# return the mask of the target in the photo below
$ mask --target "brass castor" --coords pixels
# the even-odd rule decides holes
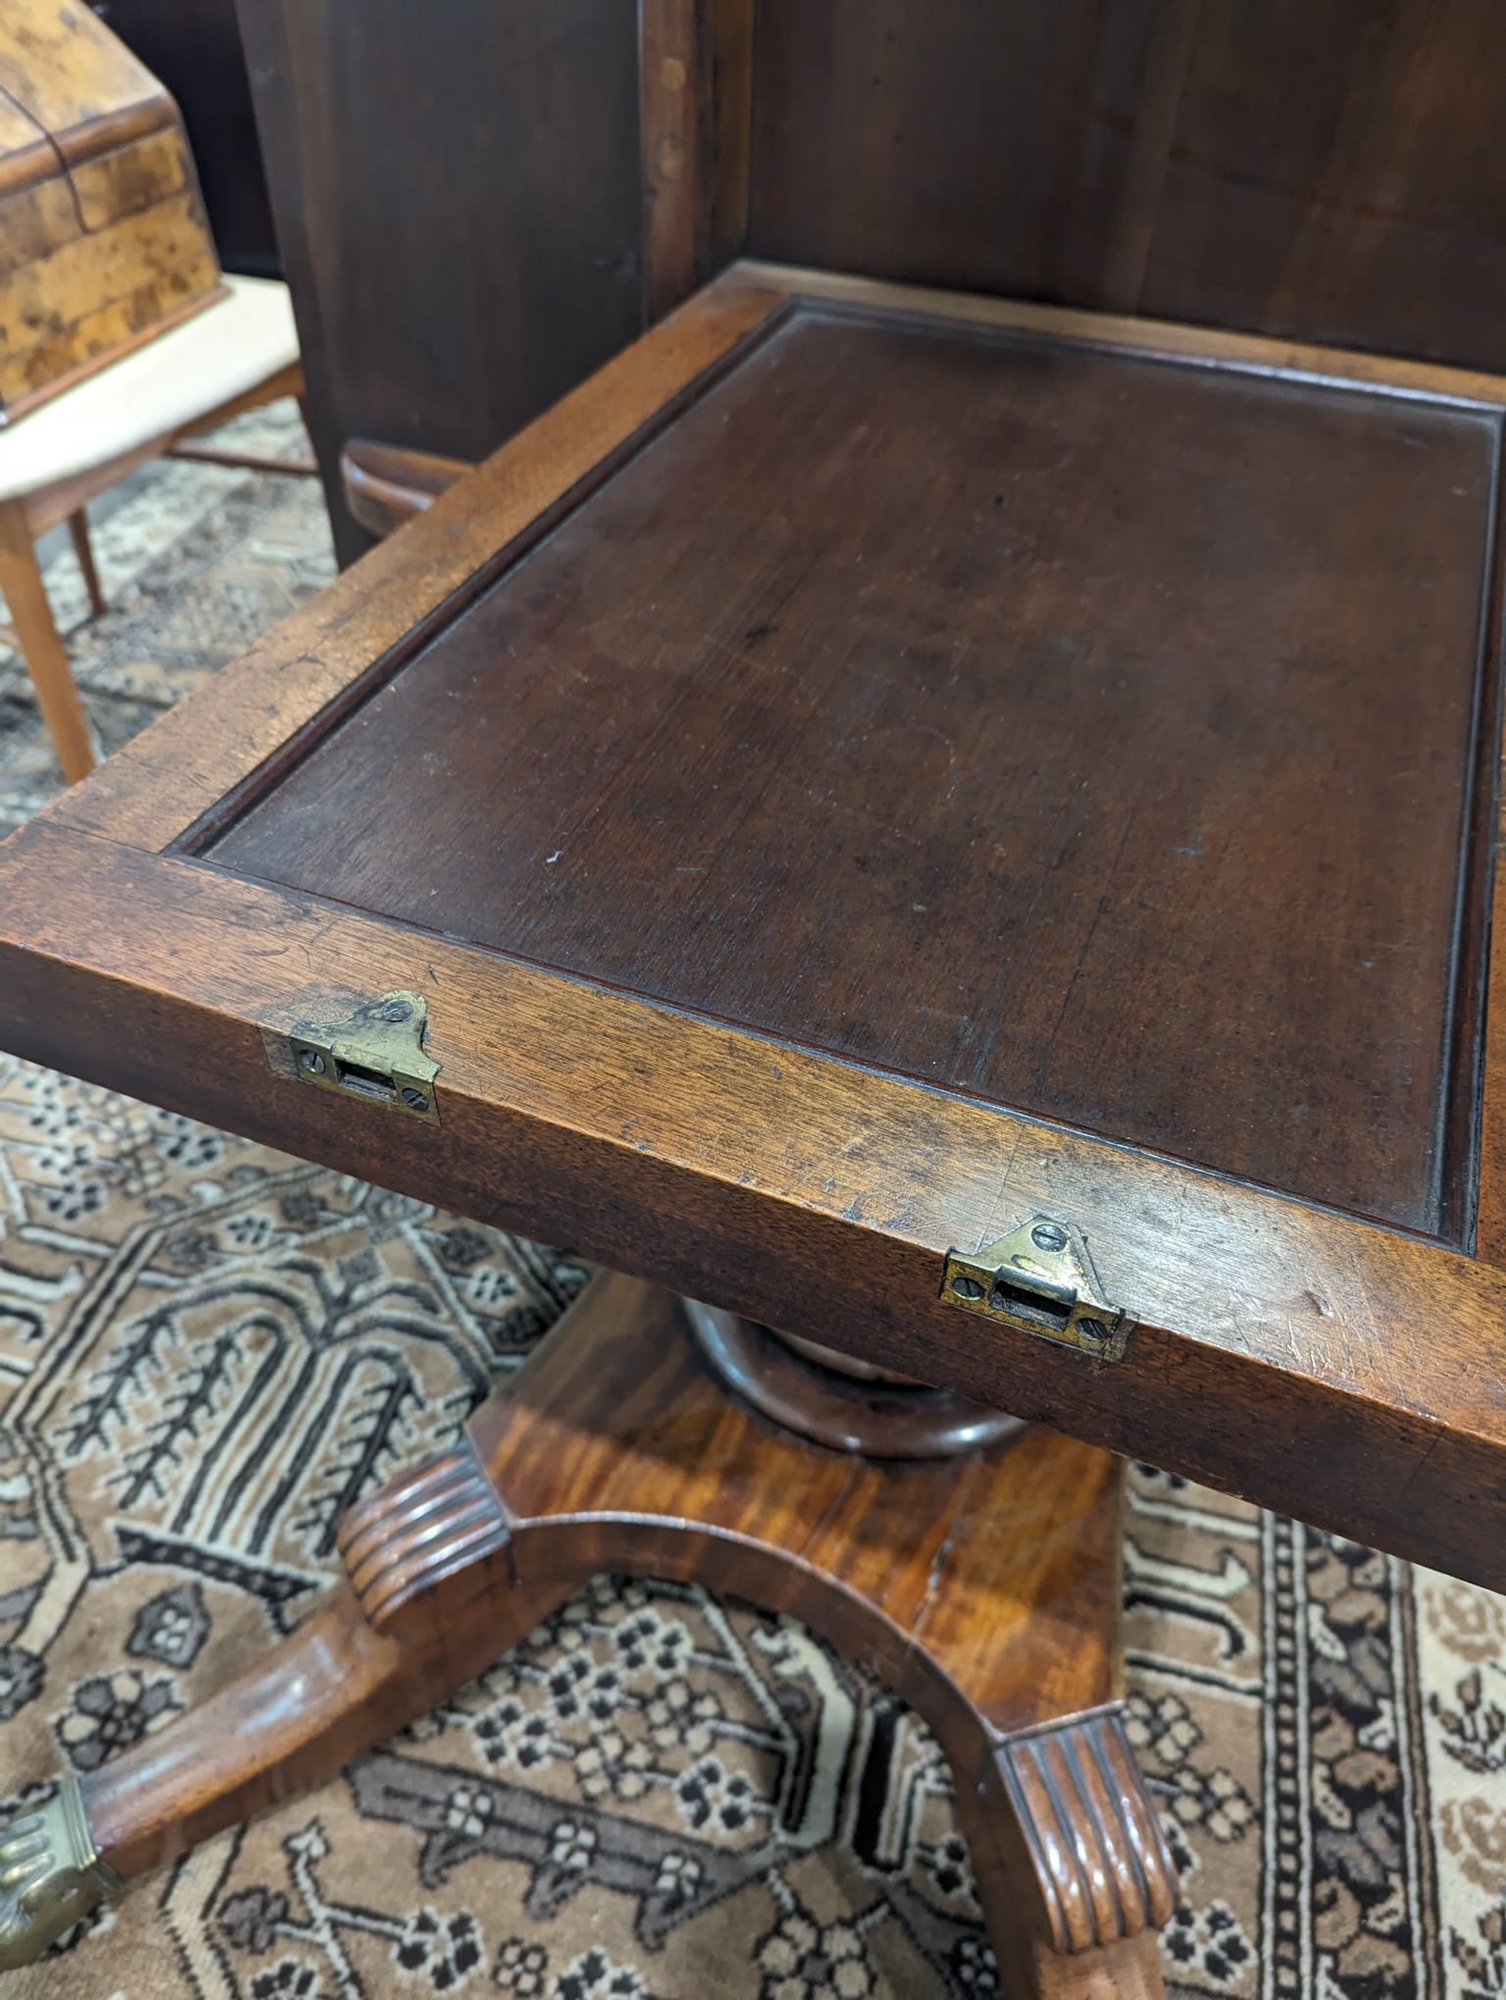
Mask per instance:
[[[89,1830],[77,1778],[70,1772],[62,1777],[52,1798],[24,1808],[0,1826],[0,1969],[9,1970],[34,1962],[58,1938],[121,1886],[118,1877],[99,1856]]]

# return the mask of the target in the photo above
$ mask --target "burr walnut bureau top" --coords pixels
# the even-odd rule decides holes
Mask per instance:
[[[1506,1283],[1497,1154],[1502,1103],[1486,1002],[1498,721],[1497,489],[1505,383],[1452,370],[743,264],[709,287],[0,851],[0,1039],[20,1052],[654,1278],[674,1288],[1490,1583],[1506,1587]]]

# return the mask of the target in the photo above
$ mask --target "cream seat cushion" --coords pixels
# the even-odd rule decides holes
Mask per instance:
[[[184,427],[263,382],[276,371],[299,360],[299,349],[288,287],[276,280],[227,276],[228,295],[0,430],[0,500],[21,497],[76,474],[96,468]]]

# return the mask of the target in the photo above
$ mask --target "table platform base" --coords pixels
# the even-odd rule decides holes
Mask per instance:
[[[600,1570],[695,1581],[801,1618],[874,1671],[927,1720],[952,1763],[958,1811],[1007,1991],[1075,2000],[1162,1994],[1155,1930],[1172,1915],[1177,1885],[1162,1831],[1125,1737],[1118,1696],[1123,1461],[1038,1428],[947,1459],[880,1459],[809,1442],[732,1395],[705,1361],[681,1301],[650,1283],[602,1274],[518,1373],[474,1414],[463,1442],[357,1505],[340,1524],[345,1578],[301,1628],[227,1688],[0,1834],[0,1965],[25,1963],[98,1896],[246,1817],[327,1780],[351,1759],[455,1693]]]

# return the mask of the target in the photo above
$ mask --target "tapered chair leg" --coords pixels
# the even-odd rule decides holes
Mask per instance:
[[[67,523],[78,564],[86,587],[92,614],[96,617],[102,616],[107,607],[97,570],[90,535],[87,511],[81,507],[68,514]]]
[[[44,587],[24,509],[17,501],[0,503],[0,585],[20,652],[25,661],[64,776],[69,783],[77,782],[93,769],[96,761],[87,720]]]

